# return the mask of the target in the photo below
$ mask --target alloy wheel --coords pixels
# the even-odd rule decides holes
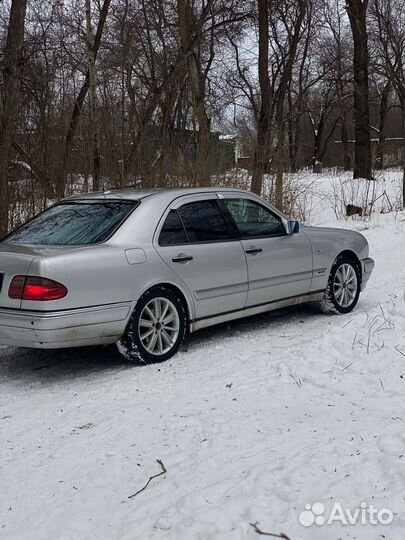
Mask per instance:
[[[336,271],[333,284],[333,291],[336,302],[343,308],[348,308],[355,301],[358,287],[358,280],[356,272],[352,265],[344,262]]]
[[[179,314],[175,306],[169,299],[162,297],[156,297],[146,304],[140,315],[138,328],[140,341],[148,353],[157,356],[163,355],[170,351],[176,342],[180,329],[180,323]]]

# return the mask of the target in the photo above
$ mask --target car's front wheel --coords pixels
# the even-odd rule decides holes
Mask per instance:
[[[361,271],[359,265],[355,260],[345,254],[338,256],[332,267],[324,297],[320,305],[323,312],[330,313],[336,313],[345,314],[350,312],[354,309],[358,302],[361,289]]]
[[[162,362],[170,358],[177,352],[183,341],[186,330],[186,315],[182,301],[176,293],[169,289],[158,286],[147,291],[139,300],[132,315],[124,334],[117,344],[119,350],[124,357],[134,362],[145,364]]]

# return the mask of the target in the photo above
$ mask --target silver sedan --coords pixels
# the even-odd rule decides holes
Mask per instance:
[[[347,230],[308,227],[289,220],[269,203],[249,192],[233,189],[189,189],[134,191],[111,191],[74,196],[56,204],[4,238],[0,245],[0,343],[31,348],[59,348],[118,343],[119,350],[129,359],[145,363],[164,361],[177,352],[186,334],[208,326],[296,304],[316,301],[324,312],[348,313],[355,307],[374,267],[366,239],[359,233]]]

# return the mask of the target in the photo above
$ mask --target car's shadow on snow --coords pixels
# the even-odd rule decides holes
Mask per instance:
[[[257,334],[258,340],[263,332],[276,331],[281,331],[285,325],[300,325],[317,317],[323,316],[315,305],[307,304],[293,306],[224,323],[201,330],[190,335],[187,340],[184,347],[190,352],[197,349],[209,347],[213,340],[218,341],[239,337],[244,334]]]
[[[113,373],[132,366],[118,353],[116,346],[93,347],[53,350],[40,350],[17,348],[0,348],[0,379],[30,380],[34,382],[44,381],[66,380],[109,372]]]
[[[0,379],[7,380],[13,379],[22,381],[51,382],[58,380],[71,380],[92,375],[113,374],[127,369],[142,368],[127,361],[119,353],[115,345],[107,346],[53,350],[35,350],[0,346]],[[308,305],[291,307],[225,323],[201,330],[188,336],[180,352],[188,356],[202,349],[207,349],[215,342],[221,342],[247,334],[257,334],[259,340],[262,332],[281,331],[285,325],[299,325],[319,317],[319,313],[314,306]],[[170,362],[175,363],[175,356]]]

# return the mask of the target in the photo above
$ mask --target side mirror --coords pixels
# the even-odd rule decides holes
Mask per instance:
[[[288,221],[289,229],[290,234],[294,234],[299,233],[300,229],[300,225],[298,221]]]

